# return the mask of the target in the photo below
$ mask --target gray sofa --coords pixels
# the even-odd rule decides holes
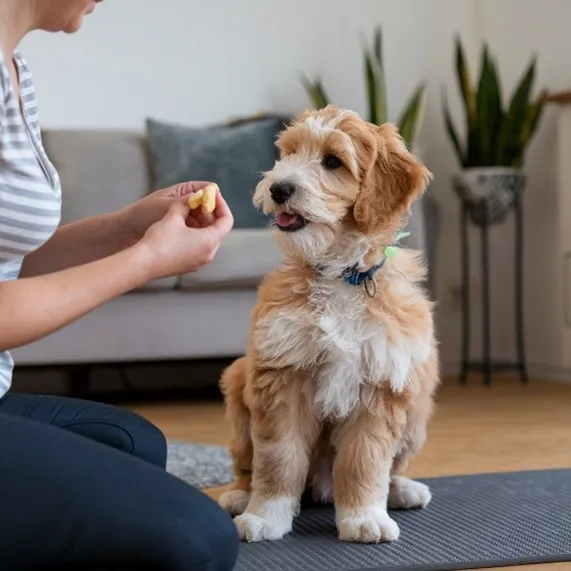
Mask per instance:
[[[251,311],[256,299],[256,289],[262,277],[280,263],[282,255],[267,229],[235,229],[226,239],[213,263],[199,272],[153,282],[110,302],[65,328],[39,341],[13,352],[18,366],[44,366],[178,360],[233,357],[242,353],[245,347]],[[63,190],[63,223],[118,209],[146,195],[153,187],[146,137],[139,132],[47,130],[44,134],[46,150],[60,172]],[[412,235],[407,240],[412,246],[427,249],[429,259],[433,258],[436,212],[432,203],[428,219],[424,214],[423,203],[418,203],[411,223]]]

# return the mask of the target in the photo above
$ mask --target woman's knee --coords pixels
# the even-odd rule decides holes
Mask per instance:
[[[141,459],[163,468],[166,466],[167,456],[167,443],[163,432],[155,425],[143,417],[131,411],[124,411],[126,421],[124,425],[125,430],[129,432],[132,443],[132,447],[131,454]]]
[[[197,490],[191,489],[193,494],[197,494],[192,500],[187,512],[183,510],[177,514],[177,521],[175,525],[169,525],[165,530],[168,535],[169,552],[171,559],[169,570],[176,571],[233,571],[237,559],[239,547],[239,537],[234,523],[228,514],[215,502]]]
[[[159,428],[141,416],[131,411],[123,409],[106,407],[103,414],[69,424],[64,428],[68,430],[100,442],[121,451],[163,468],[166,466],[167,446],[165,437]]]

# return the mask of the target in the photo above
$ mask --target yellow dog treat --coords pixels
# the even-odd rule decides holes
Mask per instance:
[[[188,202],[189,207],[192,211],[202,205],[202,210],[204,214],[210,214],[215,210],[216,204],[216,195],[219,190],[218,184],[212,183],[200,190],[190,196]]]
[[[188,201],[188,204],[191,210],[194,210],[198,208],[202,203],[202,198],[204,194],[204,192],[202,189],[190,195],[190,197]]]
[[[208,214],[214,212],[216,205],[216,196],[219,190],[218,185],[214,183],[210,183],[204,190],[202,201],[203,213]]]

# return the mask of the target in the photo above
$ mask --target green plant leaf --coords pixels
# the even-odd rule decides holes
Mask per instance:
[[[534,135],[542,115],[548,93],[548,89],[543,89],[529,107],[527,112],[526,121],[524,125],[523,136],[524,141],[530,140]]]
[[[464,109],[466,136],[466,148],[464,160],[464,166],[471,166],[477,164],[478,160],[479,146],[479,136],[477,128],[476,92],[472,83],[472,79],[462,43],[459,34],[455,39],[455,59],[456,77]]]
[[[536,57],[534,56],[517,86],[511,99],[505,122],[505,127],[502,133],[502,148],[501,164],[504,166],[515,166],[521,162],[525,147],[529,141],[530,134],[526,137],[524,134],[525,128],[524,126],[529,112],[530,98],[535,77],[536,61]]]
[[[377,109],[376,105],[377,91],[377,87],[375,74],[373,65],[367,49],[365,49],[364,59],[365,57],[365,75],[368,104],[368,119],[372,124],[377,124]]]
[[[488,61],[490,78],[490,110],[489,115],[490,119],[491,141],[491,152],[490,161],[495,165],[495,158],[499,144],[498,141],[505,118],[503,107],[503,101],[501,84],[497,67],[493,57],[490,56]]]
[[[300,79],[313,105],[316,109],[320,109],[327,106],[329,102],[328,98],[322,85],[319,79],[312,81],[308,78],[306,76],[302,75]]]
[[[374,124],[380,125],[386,121],[386,91],[383,70],[380,68],[369,50],[365,47],[365,74],[368,99],[369,121]]]
[[[381,69],[383,68],[383,44],[382,27],[378,25],[375,30],[374,37],[374,48],[373,52],[376,60],[378,64]]]
[[[466,158],[462,149],[459,138],[453,123],[449,109],[447,97],[444,87],[442,90],[442,106],[446,129],[450,138],[458,159],[459,163],[462,167],[466,167]]]
[[[478,144],[479,150],[479,166],[494,166],[497,152],[499,130],[503,119],[500,88],[496,67],[489,53],[487,46],[483,46],[481,61],[481,70],[476,99]]]
[[[421,127],[424,114],[426,95],[426,83],[422,83],[414,92],[397,123],[400,133],[409,149],[411,149],[417,137]]]
[[[386,83],[384,71],[384,68],[377,66],[377,122],[379,125],[387,122],[387,104]]]
[[[387,121],[386,87],[383,63],[383,45],[382,30],[381,26],[377,26],[374,31],[373,39],[370,45],[366,35],[362,37],[364,63],[365,83],[367,101],[368,119],[371,123],[379,125]]]
[[[545,99],[548,93],[548,91],[544,89],[528,107],[526,117],[522,127],[521,140],[521,151],[518,157],[514,158],[513,165],[511,166],[522,167],[526,147],[536,132],[545,104]]]
[[[455,37],[456,69],[458,85],[463,100],[467,123],[468,127],[473,127],[476,123],[476,96],[472,82],[469,68],[459,34]]]
[[[308,78],[308,77],[304,75],[300,75],[300,80],[313,106],[317,106],[316,103],[315,96],[316,90],[315,83]]]
[[[316,87],[316,100],[320,102],[319,103],[321,108],[326,107],[329,103],[329,99],[321,83],[321,81],[318,81]]]

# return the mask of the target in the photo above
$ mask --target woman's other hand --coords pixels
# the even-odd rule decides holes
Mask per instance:
[[[143,254],[144,263],[148,265],[149,279],[156,279],[196,271],[213,260],[222,241],[233,227],[233,219],[230,209],[219,192],[217,194],[215,211],[209,215],[202,214],[199,209],[192,212],[187,204],[190,192],[183,192],[187,189],[179,188],[172,197],[157,196],[157,200],[169,204],[162,218],[149,226],[140,240],[134,247],[139,249]],[[192,192],[204,187],[208,183],[189,183]],[[141,205],[146,199],[135,204]]]

